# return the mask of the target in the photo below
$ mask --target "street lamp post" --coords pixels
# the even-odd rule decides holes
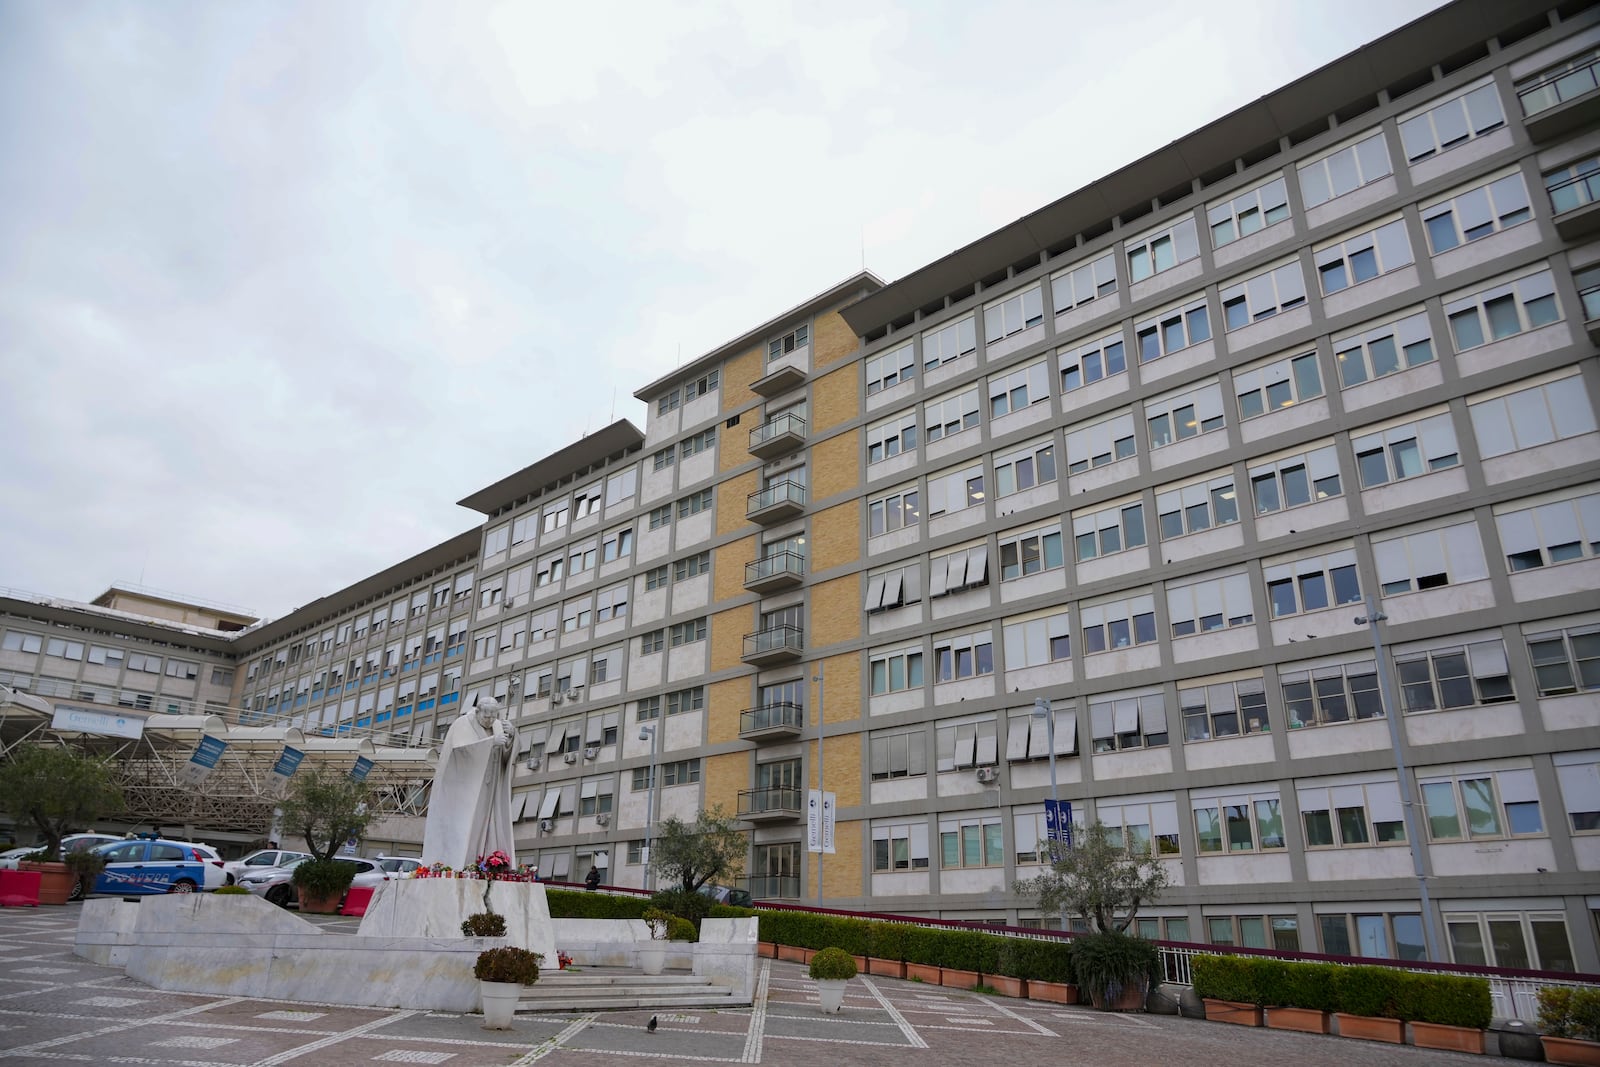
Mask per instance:
[[[655,817],[655,807],[657,764],[657,757],[659,745],[659,736],[656,723],[640,725],[639,740],[651,740],[651,759],[647,794],[646,835],[644,851],[645,866],[644,879],[644,888],[650,889],[652,880],[650,860]]]
[[[1375,655],[1375,663],[1401,796],[1402,817],[1411,855],[1414,874],[1418,884],[1427,957],[1431,962],[1443,961],[1431,906],[1423,855],[1423,839],[1419,836],[1411,783],[1404,759],[1399,719],[1400,706],[1387,665],[1378,623],[1387,619],[1386,615],[1377,609],[1373,600],[1369,599],[1364,603],[1368,614],[1354,618],[1355,624],[1368,626]]]
[[[1056,753],[1054,737],[1054,719],[1050,699],[1041,697],[1035,699],[1032,717],[1045,719],[1047,727],[1047,740],[1051,796],[1052,804],[1058,818],[1060,812],[1056,763]],[[1057,855],[1056,840],[1051,840],[1052,859]]]
[[[819,803],[825,798],[824,763],[824,667],[820,660],[817,665],[817,673],[812,677],[817,686],[817,783]],[[817,879],[817,905],[821,907],[823,900],[823,853],[819,839],[819,847],[816,853]],[[826,812],[819,812],[819,819],[825,819]],[[819,823],[819,836],[823,831],[823,826]]]

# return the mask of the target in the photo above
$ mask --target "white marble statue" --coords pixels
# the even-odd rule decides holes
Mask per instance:
[[[422,858],[424,865],[440,862],[458,870],[474,864],[478,856],[502,849],[515,867],[516,857],[510,813],[511,781],[510,762],[515,752],[515,734],[497,714],[501,706],[489,697],[473,697],[446,734],[435,773],[425,825]]]

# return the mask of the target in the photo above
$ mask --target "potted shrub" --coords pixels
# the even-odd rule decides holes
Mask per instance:
[[[359,837],[374,816],[366,785],[332,769],[314,768],[296,774],[289,795],[281,805],[283,826],[303,837],[313,858],[294,866],[292,876],[303,912],[330,913],[337,910],[344,892],[348,889],[355,874],[354,866],[334,858],[350,837]]]
[[[493,911],[470,914],[461,924],[462,934],[468,937],[506,937],[507,925],[504,916]]]
[[[669,932],[670,920],[675,917],[660,908],[650,907],[645,909],[641,917],[649,929],[650,940],[641,944],[638,950],[638,956],[641,969],[645,975],[660,975],[664,968],[667,950],[666,942]]]
[[[809,965],[809,975],[818,985],[820,1009],[824,1013],[835,1013],[841,1010],[843,997],[848,980],[856,976],[857,968],[854,957],[843,949],[836,947],[828,947],[814,953]]]
[[[240,885],[225,885],[212,892],[214,896],[252,896],[248,888]]]
[[[941,967],[940,984],[947,987],[962,989],[974,989],[979,983],[983,969],[984,947],[981,942],[983,935],[973,931],[959,930],[939,930],[939,962]]]
[[[81,881],[75,872],[62,863],[62,838],[71,831],[121,809],[124,798],[108,763],[62,746],[31,743],[19,745],[0,766],[0,809],[11,813],[19,822],[31,823],[45,840],[39,860],[24,860],[18,867],[40,872],[39,904],[65,904]]]
[[[1455,975],[1407,973],[1403,981],[1402,1017],[1410,1020],[1412,1045],[1421,1047],[1484,1054],[1485,1029],[1492,1020],[1492,999],[1488,983],[1482,978]]]
[[[1581,1067],[1600,1064],[1600,989],[1563,986],[1545,986],[1538,991],[1539,1010],[1538,1021],[1543,1032],[1541,1039],[1546,1061],[1554,1064],[1577,1065]]]
[[[1336,1016],[1340,1036],[1398,1044],[1402,1043],[1404,1028],[1400,1016],[1400,972],[1390,968],[1375,966],[1349,966],[1338,968],[1331,981]]]
[[[1062,1004],[1077,1004],[1078,991],[1072,975],[1069,942],[1062,939],[1006,938],[1000,954],[1000,966],[1003,973],[1014,974],[1025,981],[1024,994],[1027,999]]]
[[[868,973],[896,978],[905,978],[905,953],[908,931],[913,928],[906,924],[880,921],[871,924],[868,930]]]
[[[86,849],[78,851],[69,852],[63,857],[63,861],[76,880],[69,892],[69,899],[78,900],[90,894],[93,890],[96,880],[106,867],[106,860],[96,849]]]
[[[940,962],[940,936],[942,931],[925,927],[909,927],[905,936],[905,977],[909,980],[918,981],[936,985],[941,983],[942,968]]]
[[[1103,932],[1077,936],[1072,942],[1072,967],[1081,992],[1086,991],[1096,1009],[1112,1011],[1142,1011],[1154,975],[1160,972],[1160,954],[1155,945],[1138,937],[1116,932]]]
[[[1193,990],[1204,1002],[1207,1020],[1254,1026],[1262,1026],[1262,1011],[1257,979],[1253,966],[1257,961],[1244,957],[1204,954],[1195,956],[1191,962]]]
[[[478,955],[474,968],[474,976],[480,981],[480,994],[486,1029],[510,1029],[522,988],[537,981],[542,954],[514,946],[507,946],[485,950]]]
[[[1333,1005],[1332,981],[1337,965],[1318,963],[1286,963],[1282,961],[1266,959],[1256,961],[1257,987],[1266,1005],[1266,1025],[1271,1028],[1321,1034],[1329,1033],[1329,1014]]]

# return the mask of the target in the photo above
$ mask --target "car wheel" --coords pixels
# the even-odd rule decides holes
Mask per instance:
[[[82,879],[77,879],[73,883],[68,895],[68,901],[77,901],[83,899],[84,895],[84,883]]]
[[[266,892],[265,898],[268,902],[280,907],[287,908],[290,901],[290,896],[288,887],[284,886],[276,886]]]
[[[190,894],[195,892],[195,883],[186,879],[182,879],[172,884],[168,892],[179,894]]]
[[[231,874],[225,874],[225,885],[230,886],[235,884],[235,877]]]

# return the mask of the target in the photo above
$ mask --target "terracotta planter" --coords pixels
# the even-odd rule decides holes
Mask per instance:
[[[778,958],[777,951],[778,947],[775,943],[769,942],[758,942],[758,955],[762,958],[774,959]]]
[[[780,944],[777,948],[777,959],[794,962],[806,962],[806,950],[800,947]]]
[[[900,979],[905,977],[906,965],[901,961],[874,958],[868,957],[867,973],[873,975],[880,975]]]
[[[40,876],[38,896],[38,903],[48,905],[65,905],[71,897],[73,888],[77,881],[77,875],[61,862],[39,862],[25,861],[18,864],[18,870],[38,872]]]
[[[1030,978],[1026,983],[1026,997],[1031,1000],[1069,1005],[1078,1003],[1078,987],[1072,983],[1049,982]]]
[[[1027,981],[1023,979],[1013,977],[983,974],[983,984],[990,986],[1002,995],[1009,997],[1022,998],[1026,996]]]
[[[1343,1037],[1398,1044],[1403,1044],[1404,1025],[1400,1020],[1360,1016],[1341,1013],[1335,1013],[1339,1026],[1339,1034]]]
[[[1103,990],[1090,990],[1091,1003],[1099,1010],[1124,1012],[1140,1012],[1144,1010],[1148,989],[1148,979],[1140,979],[1117,988],[1114,992]]]
[[[973,989],[979,982],[979,975],[976,971],[942,968],[939,981],[942,986],[963,989]]]
[[[1266,1024],[1269,1028],[1319,1034],[1329,1034],[1329,1014],[1324,1011],[1302,1008],[1280,1007],[1268,1007],[1266,1011]]]
[[[1411,1023],[1412,1045],[1419,1047],[1464,1052],[1482,1055],[1484,1051],[1484,1032],[1480,1029],[1415,1021]]]
[[[851,956],[857,965],[857,974],[864,974],[868,973],[868,964],[869,958],[863,955]]]
[[[302,889],[298,891],[299,909],[302,913],[323,914],[333,914],[338,910],[343,894],[341,890],[330,894],[314,894]]]
[[[1541,1036],[1546,1062],[1571,1067],[1600,1067],[1600,1043],[1575,1039]]]
[[[1253,1004],[1208,998],[1203,998],[1207,1020],[1254,1027],[1262,1027],[1263,1013],[1262,1008]]]
[[[905,966],[905,977],[909,980],[916,980],[935,985],[941,984],[941,968],[935,965],[930,965],[907,962]]]

